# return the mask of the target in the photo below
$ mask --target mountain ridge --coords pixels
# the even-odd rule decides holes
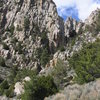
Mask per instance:
[[[65,22],[59,15],[58,15],[56,6],[53,0],[0,0],[0,72],[1,72],[0,76],[1,80],[4,80],[8,78],[11,69],[15,66],[17,66],[19,70],[25,69],[30,70],[35,70],[38,74],[40,76],[44,75],[46,76],[50,74],[51,75],[53,70],[56,70],[53,68],[56,68],[57,64],[63,66],[64,66],[66,73],[61,79],[54,83],[60,82],[57,85],[61,88],[63,88],[69,85],[73,84],[73,80],[76,74],[72,67],[71,69],[69,65],[69,60],[74,54],[75,53],[79,52],[84,46],[90,43],[94,43],[96,40],[100,39],[100,19],[99,21],[100,13],[100,9],[98,9],[91,14],[85,21],[86,22],[78,21],[70,17],[68,17]],[[62,72],[60,73],[58,68],[58,75],[64,73]],[[61,59],[60,64],[58,64],[59,59]],[[55,80],[59,77],[54,77],[54,81]],[[63,71],[63,68],[59,70]],[[56,75],[56,71],[55,74],[53,75]]]

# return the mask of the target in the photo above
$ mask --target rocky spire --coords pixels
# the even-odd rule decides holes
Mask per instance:
[[[80,34],[82,32],[82,28],[84,24],[82,23],[84,22],[78,21],[77,21],[71,17],[68,17],[67,20],[66,20],[64,25],[65,29],[65,36],[70,37],[70,34],[73,34],[73,32],[77,34]]]

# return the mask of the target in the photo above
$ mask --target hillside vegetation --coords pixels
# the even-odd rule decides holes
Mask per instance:
[[[82,50],[81,50],[77,53],[74,54],[69,61],[70,67],[74,67],[73,68],[75,71],[77,75],[75,79],[77,82],[81,84],[89,82],[95,80],[95,79],[100,77],[100,40],[97,39],[97,41],[93,43],[89,43],[89,44],[84,46]]]

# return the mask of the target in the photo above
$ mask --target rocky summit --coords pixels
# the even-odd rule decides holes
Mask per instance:
[[[100,9],[94,10],[90,15],[84,22],[76,20],[69,16],[65,21],[58,15],[56,6],[53,0],[0,0],[0,100],[7,100],[11,99],[18,100],[18,99],[25,100],[79,100],[100,100],[100,95],[99,91],[100,83],[100,54]]]

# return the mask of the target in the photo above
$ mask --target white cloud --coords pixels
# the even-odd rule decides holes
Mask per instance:
[[[70,16],[68,17],[72,16],[74,18],[79,19],[77,17],[78,13],[76,7],[74,6],[72,7],[65,8],[67,7],[60,8],[59,7],[58,12],[61,17],[62,15],[65,21],[66,19],[66,17]],[[66,14],[66,12],[67,12],[67,13]]]
[[[68,7],[74,5],[75,4],[75,0],[60,0],[62,1],[58,0],[53,0],[56,4],[58,8],[60,8],[66,6]]]
[[[78,15],[79,19],[83,20],[83,21],[90,15],[92,11],[97,10],[95,9],[100,8],[100,0],[60,0],[62,1],[58,0],[53,0],[56,4],[58,9],[60,9],[59,13],[61,13],[59,14],[63,13],[63,10],[65,14],[65,10],[63,9],[67,9],[66,8],[75,6],[78,11]]]

